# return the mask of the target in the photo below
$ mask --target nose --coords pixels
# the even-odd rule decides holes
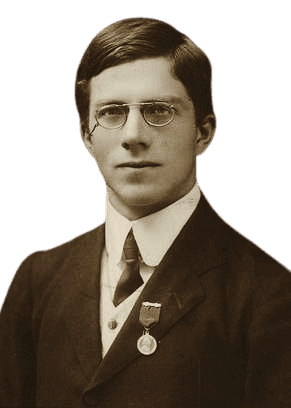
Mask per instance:
[[[134,150],[142,148],[147,148],[151,142],[151,139],[149,133],[149,127],[144,120],[139,108],[137,107],[131,107],[128,113],[127,119],[122,129],[122,134],[121,143],[122,147],[128,150]]]

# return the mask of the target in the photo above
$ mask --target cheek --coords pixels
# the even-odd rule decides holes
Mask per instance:
[[[95,159],[98,163],[99,165],[103,165],[107,163],[110,158],[110,152],[111,154],[114,148],[114,142],[111,138],[100,135],[97,134],[92,140],[92,151]]]
[[[195,146],[195,142],[194,137],[188,138],[182,138],[172,146],[171,151],[171,156],[172,157],[168,156],[169,171],[172,175],[174,179],[182,179],[189,176],[194,171],[196,167]]]
[[[172,159],[178,162],[183,163],[181,162],[192,160],[193,156],[195,156],[195,144],[196,136],[194,131],[193,133],[193,128],[177,128],[173,134],[165,140],[165,148],[168,152],[168,156],[171,156]]]

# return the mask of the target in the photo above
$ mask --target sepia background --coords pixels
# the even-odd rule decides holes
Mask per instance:
[[[290,22],[290,2],[282,0],[271,2],[259,0],[233,1],[200,0],[184,1],[106,1],[79,0],[21,1],[1,2],[0,11],[0,68],[1,82],[0,103],[1,131],[0,154],[1,177],[0,240],[1,249],[0,264],[0,307],[14,274],[22,261],[32,252],[56,246],[94,228],[105,220],[105,187],[96,165],[83,146],[74,99],[74,84],[76,69],[86,47],[99,30],[118,19],[140,16],[162,19],[186,34],[206,52],[213,66],[213,101],[218,125],[215,137],[209,149],[198,160],[198,183],[213,207],[224,220],[291,270],[291,230],[290,157],[291,140],[290,121],[291,69],[290,46],[291,31]]]

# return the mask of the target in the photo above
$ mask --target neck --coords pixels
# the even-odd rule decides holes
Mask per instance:
[[[182,194],[173,200],[168,200],[164,202],[152,203],[148,206],[144,205],[132,205],[117,199],[114,193],[107,187],[107,192],[110,203],[117,212],[130,221],[134,221],[138,219],[142,218],[162,210],[167,207],[174,203],[186,195],[191,191],[195,184],[196,180],[195,180],[194,184],[189,188]]]

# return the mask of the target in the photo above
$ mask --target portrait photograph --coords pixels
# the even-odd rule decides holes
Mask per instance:
[[[244,2],[219,1],[141,2],[58,1],[18,1],[1,5],[1,66],[2,86],[0,96],[2,137],[0,153],[1,179],[0,336],[0,408],[117,407],[188,408],[201,407],[282,408],[291,406],[291,200],[290,185],[291,165],[290,96],[291,92],[290,23],[289,3],[285,0],[274,3],[248,0]]]

